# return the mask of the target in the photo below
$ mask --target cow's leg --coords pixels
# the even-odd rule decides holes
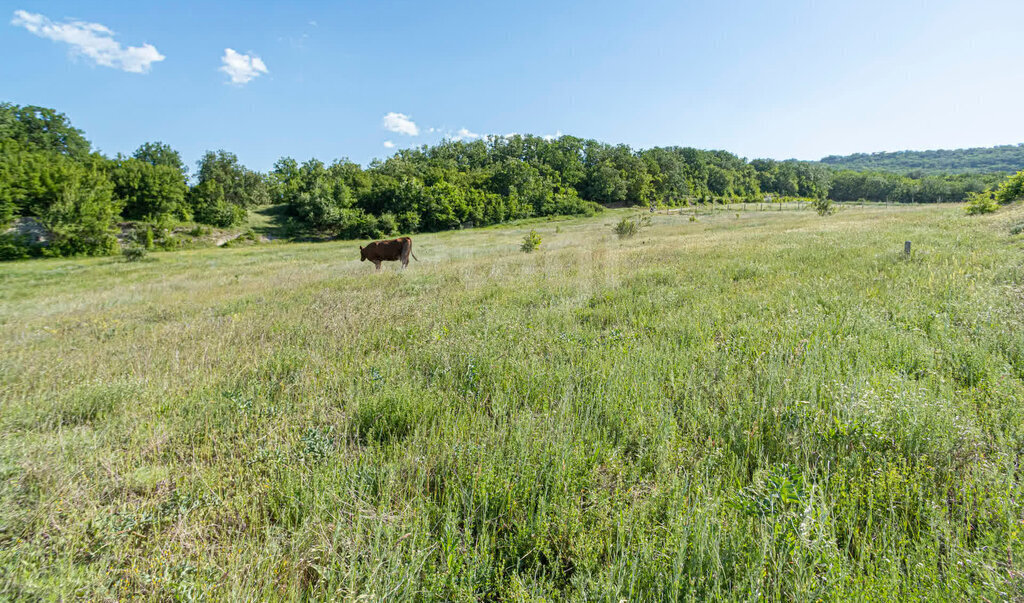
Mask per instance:
[[[381,261],[379,260],[374,260],[373,262],[376,268],[375,272],[376,271],[380,271],[381,267]]]

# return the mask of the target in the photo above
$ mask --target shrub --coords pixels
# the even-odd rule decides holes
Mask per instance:
[[[835,206],[831,199],[824,197],[814,199],[813,205],[817,213],[821,216],[831,215],[835,210]]]
[[[1021,234],[1024,230],[1024,222],[1018,222],[1011,227],[1009,231],[1011,235],[1016,235]]]
[[[27,237],[9,233],[0,233],[0,261],[21,259],[39,255],[40,247],[35,247],[30,244]]]
[[[114,187],[114,197],[123,203],[123,216],[132,219],[155,219],[180,215],[186,210],[185,201],[188,190],[185,177],[180,168],[163,165],[154,165],[135,158],[120,158],[111,163],[109,174]]]
[[[382,236],[390,236],[398,233],[399,231],[397,218],[391,213],[384,213],[377,217],[377,226]]]
[[[603,210],[603,207],[596,203],[588,200],[580,199],[574,192],[573,194],[555,193],[543,201],[540,207],[538,214],[547,216],[554,215],[572,215],[593,216],[598,212]]]
[[[127,262],[133,262],[140,261],[145,258],[148,252],[147,248],[138,244],[133,244],[125,247],[122,251],[123,256]]]
[[[298,195],[289,206],[290,211],[301,221],[317,229],[331,228],[338,223],[341,217],[341,208],[332,197],[316,192],[312,193],[304,192]]]
[[[259,237],[253,229],[249,229],[233,239],[226,241],[221,247],[229,247],[247,244],[259,243]]]
[[[358,208],[346,208],[340,210],[336,224],[339,237],[349,239],[363,239],[367,238],[376,239],[389,235],[393,233],[394,224],[381,223],[380,219]]]
[[[41,222],[53,232],[53,243],[47,252],[56,255],[106,255],[118,252],[118,244],[115,235],[114,219],[120,213],[120,206],[110,198],[112,187],[100,172],[89,172],[65,182],[57,199],[45,212]]]
[[[528,234],[524,236],[520,249],[526,253],[530,253],[537,249],[540,245],[542,240],[539,234],[535,230],[531,230]]]
[[[195,221],[220,227],[229,227],[242,222],[246,218],[247,212],[241,205],[230,202],[225,195],[224,188],[214,181],[207,181],[192,188],[189,195]]]
[[[641,215],[634,220],[627,217],[622,218],[612,230],[621,238],[626,238],[634,236],[642,229],[651,225],[651,220],[649,216]]]
[[[969,193],[968,200],[965,210],[968,215],[977,215],[995,212],[999,208],[999,204],[996,199],[994,194],[988,191],[977,193]]]
[[[138,236],[139,241],[138,242],[148,250],[152,250],[154,247],[154,234],[151,226],[147,225],[144,231],[141,231]]]
[[[242,222],[246,216],[246,210],[239,206],[227,202],[221,199],[210,203],[204,203],[194,207],[194,215],[195,221],[223,228],[229,227]]]
[[[155,247],[164,250],[174,250],[182,248],[185,242],[181,239],[169,233],[167,236],[161,238]]]
[[[638,223],[632,220],[627,217],[623,217],[612,230],[621,238],[626,238],[634,236],[639,231],[639,227]]]
[[[13,194],[9,192],[10,186],[6,183],[0,182],[0,229],[6,226],[14,217],[15,206],[13,198]]]
[[[414,211],[408,211],[399,215],[397,218],[398,231],[400,232],[412,234],[418,231],[420,224],[420,215]]]
[[[1001,204],[1007,204],[1020,199],[1024,198],[1024,169],[1002,183],[999,187],[995,194],[995,199]]]

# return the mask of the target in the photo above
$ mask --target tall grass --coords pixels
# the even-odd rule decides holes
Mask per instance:
[[[1024,261],[1007,224],[1021,213],[968,218],[960,207],[848,208],[824,219],[811,212],[744,212],[743,217],[659,215],[642,235],[621,241],[611,230],[619,215],[416,236],[418,264],[374,274],[350,242],[153,253],[141,264],[107,259],[21,261],[0,266],[0,598],[202,600],[341,598],[458,600],[1009,599],[1021,597],[1021,453],[1024,448],[1024,343],[1021,307]],[[544,237],[544,254],[521,254],[516,247],[531,228]],[[915,243],[913,259],[901,256],[904,239]]]

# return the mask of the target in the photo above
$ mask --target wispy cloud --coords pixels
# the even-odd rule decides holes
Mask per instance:
[[[561,137],[563,135],[562,134],[561,130],[557,130],[555,134],[554,135],[550,134],[544,135],[542,137],[545,141],[549,141],[549,142]]]
[[[419,129],[409,116],[401,113],[389,112],[383,117],[382,122],[383,127],[389,131],[410,136],[417,136],[419,133]]]
[[[150,68],[152,63],[164,60],[165,56],[159,53],[155,47],[149,44],[125,47],[115,40],[113,31],[101,24],[82,21],[67,21],[60,23],[54,22],[44,15],[16,9],[11,24],[25,29],[37,36],[69,44],[74,54],[83,55],[99,65],[134,73],[146,73]]]
[[[383,144],[384,147],[390,149],[396,147],[395,143],[389,140],[385,140]]]
[[[244,84],[261,75],[268,73],[268,69],[262,60],[258,56],[239,53],[230,48],[226,48],[223,56],[221,60],[223,64],[219,69],[229,75],[231,84]]]

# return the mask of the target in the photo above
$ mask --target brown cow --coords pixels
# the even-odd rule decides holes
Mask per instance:
[[[377,241],[370,243],[365,247],[360,246],[361,257],[361,261],[370,260],[376,267],[376,271],[380,270],[382,261],[401,261],[403,268],[408,266],[410,254],[418,262],[418,258],[412,253],[412,241],[410,237],[402,237],[389,240]]]

